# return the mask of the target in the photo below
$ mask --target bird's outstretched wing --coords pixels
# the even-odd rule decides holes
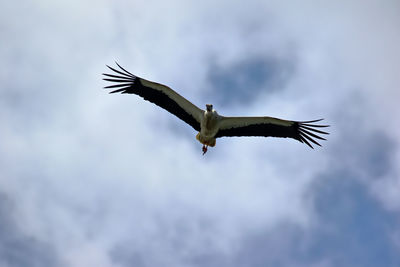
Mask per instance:
[[[282,137],[295,139],[306,144],[313,149],[312,143],[321,146],[315,139],[327,140],[319,135],[325,135],[330,133],[319,130],[318,128],[330,127],[327,125],[318,125],[314,123],[321,121],[322,119],[310,121],[292,121],[279,119],[271,117],[222,117],[220,123],[219,131],[217,133],[215,137],[247,136]]]
[[[109,93],[116,93],[120,92],[123,94],[136,94],[168,111],[192,126],[195,130],[200,131],[200,122],[204,111],[199,108],[167,86],[146,80],[136,76],[126,70],[117,63],[116,63],[120,69],[113,68],[107,65],[108,68],[114,72],[113,74],[102,73],[106,76],[103,80],[115,83],[115,84],[104,87],[106,89],[116,89]]]

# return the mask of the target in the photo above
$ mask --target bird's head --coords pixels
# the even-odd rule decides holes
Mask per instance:
[[[211,104],[206,104],[206,109],[208,112],[212,112],[213,108],[213,105]]]

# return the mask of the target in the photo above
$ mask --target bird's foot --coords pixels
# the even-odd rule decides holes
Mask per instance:
[[[203,156],[207,151],[208,146],[204,145],[203,145],[202,149],[203,153]]]

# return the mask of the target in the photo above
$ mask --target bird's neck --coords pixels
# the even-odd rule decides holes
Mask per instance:
[[[206,116],[204,117],[211,118],[209,117],[214,117],[216,115],[216,111],[215,110],[209,111],[206,110],[204,115]]]

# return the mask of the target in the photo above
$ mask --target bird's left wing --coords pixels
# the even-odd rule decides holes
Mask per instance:
[[[217,133],[215,137],[247,136],[282,137],[295,139],[312,147],[311,143],[321,146],[315,139],[327,140],[317,134],[330,134],[316,128],[330,127],[327,125],[317,125],[313,123],[323,120],[322,119],[310,121],[292,121],[269,117],[227,117],[221,116],[219,131]]]
[[[106,89],[117,89],[110,92],[113,93],[121,92],[123,94],[136,94],[168,111],[192,126],[195,130],[200,131],[200,123],[204,111],[199,108],[167,86],[140,78],[132,74],[116,63],[120,69],[120,71],[107,65],[108,68],[114,72],[113,74],[102,74],[107,77],[103,79],[110,82],[114,82],[115,84],[104,87]]]

